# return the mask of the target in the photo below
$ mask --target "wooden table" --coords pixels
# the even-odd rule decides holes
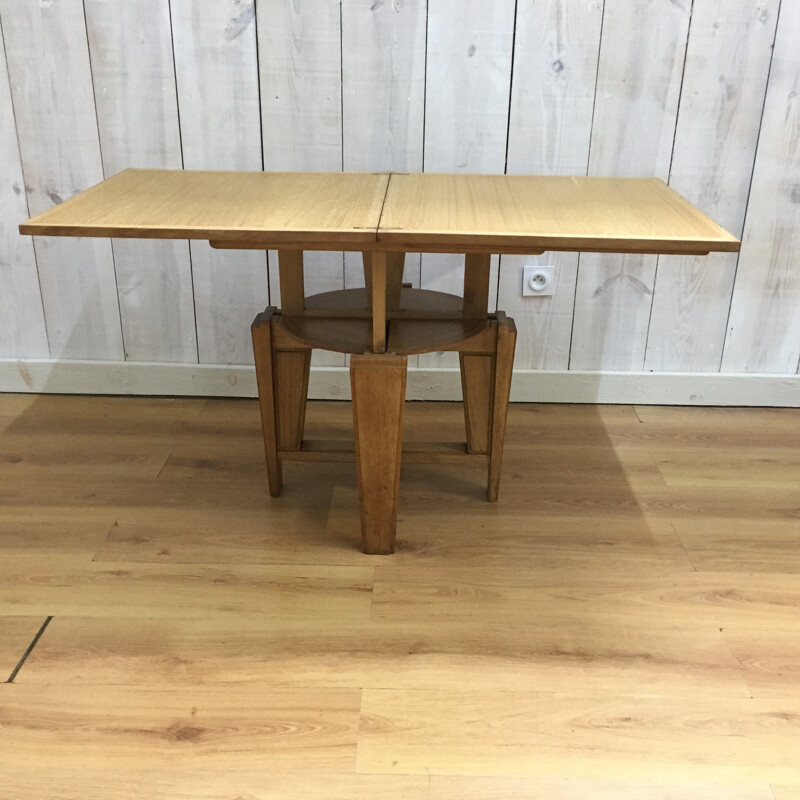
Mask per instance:
[[[269,308],[253,322],[252,332],[270,489],[274,497],[282,491],[282,462],[292,460],[357,461],[363,547],[367,553],[391,553],[394,548],[401,459],[419,461],[482,460],[488,467],[488,500],[497,500],[516,334],[514,323],[501,312],[487,314],[491,254],[539,254],[546,250],[705,255],[712,251],[737,251],[740,242],[658,179],[361,173],[266,173],[127,170],[19,226],[21,234],[200,239],[222,249],[278,249],[282,309]],[[407,355],[437,350],[459,351],[466,423],[466,443],[402,447],[402,429]],[[354,446],[303,440],[303,429],[311,350],[315,347],[349,353],[354,419]],[[305,297],[303,278],[303,250],[359,250],[363,255],[366,288]],[[404,257],[407,252],[453,252],[465,255],[464,297],[411,289],[402,283]]]

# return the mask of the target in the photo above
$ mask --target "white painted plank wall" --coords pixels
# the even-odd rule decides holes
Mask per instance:
[[[741,237],[780,2],[776,0],[740,0],[732,5],[728,0],[694,0],[685,70],[669,184],[737,236]],[[712,254],[706,257],[659,256],[644,368],[659,371],[715,372],[719,370],[738,254]]]
[[[170,0],[184,166],[188,169],[258,170],[262,168],[259,89],[254,4],[252,0],[216,0],[210,3],[191,0]],[[213,250],[207,243],[193,242],[191,246],[199,356],[200,363],[243,364],[253,362],[249,329],[254,316],[268,304],[268,282],[266,256],[263,252]]]
[[[21,159],[30,214],[38,214],[102,180],[103,176],[82,0],[60,0],[56,2],[31,2],[27,0],[1,0],[0,9]],[[124,355],[111,242],[101,239],[35,238],[34,245],[52,358],[87,358],[123,361]]]
[[[84,0],[104,175],[109,177],[128,167],[181,169],[182,159],[169,6],[164,0],[139,0],[133,3],[119,3],[112,0]],[[197,353],[192,276],[188,243],[184,241],[119,239],[112,241],[126,359],[140,361],[197,362]]]
[[[625,2],[606,0],[589,162],[589,175],[653,176],[668,179],[692,0]],[[581,254],[579,261],[570,363],[570,369],[637,370],[643,367],[656,266],[656,256]]]
[[[49,350],[32,239],[18,236],[16,228],[18,221],[28,216],[27,200],[20,158],[0,20],[0,125],[0,357],[47,358]]]
[[[603,7],[601,0],[548,0],[540,3],[520,3],[517,11],[515,57],[512,88],[507,171],[513,174],[586,175],[588,166]],[[498,306],[516,321],[518,331],[516,367],[520,369],[568,369],[578,255],[574,253],[546,253],[540,256],[502,256],[499,278]],[[521,271],[526,264],[555,265],[557,277],[557,290],[553,297],[521,298]]]
[[[0,0],[5,59],[0,65],[0,357],[40,358],[212,364],[250,364],[249,321],[270,301],[265,253],[220,252],[195,244],[109,241],[18,237],[17,223],[128,165],[224,169],[369,170],[658,175],[744,238],[743,253],[699,259],[555,254],[505,258],[497,286],[498,303],[518,321],[517,368],[552,372],[589,370],[717,373],[794,374],[800,369],[800,64],[798,0],[536,0],[165,0],[41,0]],[[362,284],[359,257],[309,253],[307,285],[311,292]],[[432,288],[459,292],[462,272],[459,256],[410,256],[405,279]],[[552,299],[521,300],[519,269],[525,261],[558,265],[557,293]],[[431,370],[454,364],[433,353],[420,361]],[[315,355],[315,365],[342,365],[339,354]],[[274,274],[271,302],[280,303]]]
[[[800,216],[800,48],[797,41],[800,28],[800,1],[782,0],[780,17],[747,217],[722,366],[723,372],[800,372]]]

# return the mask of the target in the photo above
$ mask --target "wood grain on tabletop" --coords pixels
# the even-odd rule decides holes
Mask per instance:
[[[169,170],[127,170],[19,226],[23,234],[160,238],[211,238],[223,243],[226,237],[240,243],[263,240],[273,242],[367,244],[376,240],[390,248],[437,246],[547,249],[592,250],[616,252],[681,252],[736,251],[738,241],[658,179],[601,178],[540,176],[401,174],[317,173],[212,172]]]
[[[209,171],[128,169],[21,225],[19,230],[25,234],[49,235],[208,239],[229,237],[241,242],[249,239],[268,238],[272,241],[318,241],[348,244],[373,241],[389,177],[385,174],[359,173],[216,172]]]
[[[434,174],[392,174],[377,239],[388,247],[424,248],[429,244],[465,247],[484,245],[501,252],[507,247],[529,247],[539,250],[585,250],[615,252],[686,252],[703,253],[715,250],[737,251],[740,242],[658,179],[535,176]]]

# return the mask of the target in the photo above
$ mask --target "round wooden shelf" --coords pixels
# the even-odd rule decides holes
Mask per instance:
[[[477,335],[489,325],[488,315],[477,319],[462,318],[463,299],[458,296],[437,291],[402,288],[398,310],[388,313],[387,352],[409,355],[446,349]],[[306,315],[280,316],[280,323],[287,332],[314,348],[353,354],[369,352],[372,347],[372,321],[365,289],[351,289],[324,293],[307,297],[305,301]]]

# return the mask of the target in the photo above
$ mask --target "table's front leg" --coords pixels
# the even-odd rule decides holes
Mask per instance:
[[[356,458],[360,506],[363,549],[367,554],[389,554],[394,552],[395,543],[402,446],[402,430],[407,368],[407,357],[382,354],[352,355],[350,363]]]

